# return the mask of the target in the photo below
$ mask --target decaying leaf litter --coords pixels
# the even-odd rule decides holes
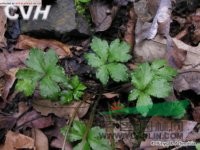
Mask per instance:
[[[192,141],[198,143],[200,136],[199,124],[200,120],[200,105],[199,100],[200,86],[200,54],[199,50],[200,34],[200,2],[196,0],[125,0],[99,1],[95,0],[78,2],[66,0],[73,6],[70,13],[65,19],[70,18],[71,24],[57,24],[56,20],[61,18],[50,19],[48,23],[52,24],[52,31],[45,24],[41,25],[41,30],[21,20],[12,21],[6,18],[1,7],[0,12],[0,95],[1,99],[0,128],[0,149],[6,150],[23,149],[34,149],[43,150],[56,148],[65,150],[76,149],[80,150],[99,149],[109,150],[114,149],[198,149],[198,144],[191,146],[165,146],[151,145],[151,136],[158,132],[162,134],[172,134],[173,130],[166,127],[164,131],[160,131],[156,125],[150,133],[148,129],[150,125],[174,124],[182,137],[181,141]],[[28,60],[33,60],[30,54],[33,48],[39,50],[38,56],[42,55],[53,59],[55,68],[63,68],[63,73],[58,74],[50,73],[52,69],[45,66],[42,71],[36,60],[29,63]],[[35,69],[42,75],[44,71],[49,77],[38,77],[37,83],[31,94],[26,97],[21,87],[29,87],[25,90],[31,90],[30,83],[27,79],[38,75],[32,76],[23,72],[24,80],[20,82],[19,72],[24,69],[33,73]],[[170,115],[159,113],[155,116],[148,116],[158,104],[164,102],[173,103],[170,113],[174,111],[174,115]],[[41,93],[41,88],[47,92],[58,91],[63,93],[52,98]],[[58,11],[62,12],[65,5],[61,6],[64,0],[58,0],[51,5],[57,5]],[[109,114],[104,112],[122,110],[122,114]],[[189,107],[182,107],[182,100],[188,100]],[[39,56],[41,63],[48,64],[47,59]],[[81,98],[71,103],[61,104],[57,99],[66,102]],[[175,139],[169,138],[159,140],[165,142]],[[62,78],[60,74],[65,74],[67,79]],[[54,53],[48,53],[50,48]],[[128,109],[136,106],[136,109]],[[103,139],[100,135],[106,135]],[[60,28],[53,28],[59,25]],[[57,12],[52,10],[52,14]]]

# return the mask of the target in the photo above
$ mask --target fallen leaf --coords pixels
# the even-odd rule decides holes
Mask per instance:
[[[197,124],[198,123],[194,121],[182,120],[174,120],[165,118],[157,117],[152,117],[149,121],[145,130],[145,132],[147,135],[147,137],[145,141],[141,142],[140,148],[142,149],[155,148],[159,149],[160,148],[165,148],[162,146],[152,146],[151,142],[154,141],[161,141],[165,142],[170,141],[182,141],[186,140],[187,136],[192,132],[194,128]]]
[[[37,150],[49,150],[48,141],[47,137],[41,130],[37,129],[32,129],[32,133],[36,149]]]
[[[108,29],[111,25],[114,18],[115,17],[118,10],[119,9],[118,6],[113,6],[111,9],[108,4],[104,3],[105,2],[94,0],[96,1],[92,1],[92,3],[89,8],[93,23],[95,24],[95,30],[96,32],[100,31],[104,31]]]
[[[166,37],[169,33],[169,29],[171,20],[171,16],[172,4],[171,0],[160,0],[160,3],[155,17],[154,18],[153,22],[150,29],[149,30],[146,34],[146,38],[149,39],[153,39],[156,35],[158,31],[159,27],[161,30],[160,30]]]
[[[34,48],[45,49],[50,48],[54,49],[57,55],[61,58],[67,57],[71,57],[72,55],[71,51],[70,50],[70,46],[69,46],[65,44],[55,40],[39,39],[34,38],[24,35],[20,35],[20,36],[17,43],[15,48],[19,49],[23,49],[28,50],[26,49]]]
[[[194,47],[186,44],[180,40],[179,40],[175,38],[173,38],[173,40],[176,45],[179,49],[183,49],[183,50],[187,51],[186,60],[184,61],[184,65],[182,69],[182,70],[194,68],[194,66],[196,66],[195,69],[200,69],[200,66],[197,64],[200,64],[200,53],[199,48],[200,50],[200,43],[198,46]]]
[[[16,123],[16,118],[10,115],[6,115],[0,114],[0,129],[4,129],[9,130],[13,128]]]
[[[16,78],[15,76],[18,70],[17,68],[13,68],[8,71],[6,71],[5,78],[6,83],[5,84],[3,90],[2,99],[3,97],[4,101],[7,101],[7,98],[9,94],[10,90],[13,86],[14,82],[15,82]]]
[[[23,127],[32,127],[36,128],[41,129],[48,127],[54,124],[52,119],[51,116],[47,116],[47,117],[42,116],[37,112],[35,110],[31,110],[33,111],[30,111],[26,113],[18,118],[16,127],[18,128]]]
[[[198,94],[200,94],[200,71],[199,71],[195,69],[190,69],[192,70],[187,70],[180,73],[179,74],[175,79],[173,85],[175,90],[179,92],[185,91],[188,90],[192,90]]]
[[[171,65],[173,67],[180,69],[183,67],[184,63],[184,62],[186,59],[187,51],[180,49],[177,47],[171,38],[172,37],[168,37],[167,40],[167,48],[165,56],[168,61],[169,65]]]
[[[4,35],[6,31],[6,27],[7,19],[4,12],[4,7],[0,7],[0,47],[3,48],[1,47],[6,47],[6,40]]]
[[[2,148],[2,150],[9,150],[24,149],[35,149],[34,142],[34,140],[32,138],[19,133],[11,132],[13,131],[8,131],[6,135],[6,138],[5,143]]]
[[[195,107],[192,112],[193,119],[197,122],[200,123],[200,107]]]
[[[135,32],[135,27],[137,20],[137,16],[135,12],[134,6],[132,6],[129,11],[129,17],[128,21],[126,25],[126,31],[124,35],[124,39],[133,49],[135,42],[134,44],[135,40],[134,34]]]
[[[49,100],[35,100],[33,103],[33,107],[39,112],[43,115],[46,116],[49,114],[54,114],[59,117],[63,117],[67,119],[72,116],[76,109],[76,107],[78,107],[80,103],[82,103],[79,108],[77,114],[78,117],[81,118],[86,114],[90,106],[91,101],[91,97],[93,97],[89,94],[85,94],[83,97],[83,102],[80,101],[74,102],[68,105],[62,105],[58,102],[53,102]]]
[[[101,95],[104,95],[106,98],[111,99],[115,97],[119,97],[119,95],[120,94],[111,92],[109,93],[105,93]]]

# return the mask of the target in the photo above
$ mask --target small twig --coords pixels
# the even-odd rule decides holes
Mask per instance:
[[[68,134],[73,122],[76,115],[80,107],[83,103],[83,102],[82,100],[76,108],[74,112],[73,113],[71,118],[66,132],[65,132],[63,146],[62,145],[62,150],[65,150],[65,147]]]

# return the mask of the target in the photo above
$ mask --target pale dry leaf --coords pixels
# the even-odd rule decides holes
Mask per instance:
[[[6,40],[4,35],[6,31],[6,27],[7,19],[4,12],[4,7],[1,6],[0,9],[0,47],[3,48],[1,47],[6,47]]]
[[[39,39],[34,38],[29,36],[24,35],[20,35],[20,36],[17,43],[15,48],[20,49],[24,49],[26,50],[32,48],[46,49],[49,48],[55,50],[56,54],[61,58],[67,57],[71,57],[72,55],[71,51],[70,50],[70,46],[55,40]]]
[[[104,2],[95,0],[96,1],[93,1],[89,8],[90,8],[90,12],[92,19],[92,20],[95,25],[95,30],[96,32],[100,31],[104,31],[108,29],[111,25],[114,18],[115,17],[118,10],[119,9],[118,6],[114,6],[111,8],[105,3]]]
[[[144,133],[148,134],[147,135],[147,137],[145,141],[141,142],[140,148],[142,149],[155,148],[159,149],[160,148],[165,148],[162,146],[152,146],[151,142],[154,141],[161,141],[165,142],[170,141],[182,141],[186,140],[187,136],[192,132],[194,128],[197,124],[198,123],[194,121],[184,120],[178,120],[180,121],[165,118],[159,117],[152,117],[149,121],[146,128]],[[158,135],[160,136],[155,136]]]
[[[104,95],[106,98],[111,99],[115,97],[119,97],[119,95],[120,94],[111,92],[109,93],[105,93],[101,95]]]
[[[82,101],[85,101],[83,102],[79,101],[71,103],[72,104],[66,105],[62,105],[58,102],[53,102],[49,100],[35,100],[33,103],[33,107],[39,112],[43,115],[46,116],[49,114],[54,114],[59,117],[63,117],[67,119],[72,116],[76,109],[79,105],[81,103],[82,103],[79,108],[77,114],[78,117],[81,118],[86,114],[90,106],[91,102],[91,97],[93,97],[89,94],[85,94]]]
[[[9,150],[24,149],[33,149],[35,150],[34,141],[32,138],[19,133],[11,132],[13,131],[8,131],[6,135],[6,139],[4,144],[2,150]]]
[[[190,90],[192,90],[198,94],[200,94],[200,71],[195,69],[189,69],[191,70],[187,70],[179,74],[175,79],[173,85],[174,89],[179,92]]]
[[[35,128],[35,130],[33,127],[32,131],[32,135],[35,143],[36,150],[49,150],[49,147],[48,144],[49,146],[47,136],[40,130]]]
[[[6,83],[5,83],[3,91],[2,97],[4,101],[8,101],[7,100],[10,90],[13,86],[14,82],[15,82],[16,78],[15,76],[18,70],[18,68],[13,68],[8,71],[6,71],[5,78]]]
[[[196,122],[200,123],[200,106],[196,107],[193,109],[193,110],[192,114],[193,118]]]
[[[153,39],[156,35],[158,31],[159,25],[160,23],[160,27],[161,26],[165,25],[164,26],[166,27],[162,29],[165,30],[169,30],[169,24],[171,20],[171,12],[172,4],[171,0],[160,0],[159,8],[158,9],[155,17],[154,18],[153,22],[150,29],[146,34],[146,38],[149,39]],[[167,34],[168,34],[170,33],[166,33],[169,31],[161,31]]]

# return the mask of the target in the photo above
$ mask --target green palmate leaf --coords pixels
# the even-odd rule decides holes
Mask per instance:
[[[154,79],[148,87],[146,91],[146,93],[147,93],[152,96],[159,98],[163,98],[167,97],[170,93],[171,91],[171,87],[169,83],[168,84],[167,80],[163,79],[156,79],[155,81]]]
[[[51,49],[49,50],[45,53],[45,59],[44,60],[45,64],[45,68],[50,68],[48,67],[56,66],[56,65],[58,62],[58,57],[55,52]]]
[[[141,64],[132,74],[132,82],[135,87],[141,90],[144,90],[152,80],[154,76],[154,74],[151,69],[150,65],[147,63],[143,63],[145,64]]]
[[[62,83],[69,82],[67,80],[67,76],[66,76],[63,68],[59,66],[57,66],[49,68],[47,74],[46,72],[46,76],[48,76],[54,81],[58,83]]]
[[[156,75],[159,77],[164,78],[169,81],[171,81],[172,80],[175,75],[176,77],[177,71],[176,70],[168,66],[161,68],[160,69],[156,71]]]
[[[98,80],[99,78],[103,85],[106,85],[109,79],[109,73],[106,66],[105,65],[103,66],[100,68],[99,67],[96,73],[96,78],[97,76]]]
[[[153,104],[153,103],[150,96],[146,94],[142,93],[139,95],[139,96],[138,100],[136,104],[136,108],[138,112],[142,114],[144,116],[146,116],[151,108],[152,108]]]
[[[52,80],[47,76],[48,77],[43,78],[40,83],[39,87],[40,89],[40,93],[42,97],[47,98],[53,98],[51,99],[57,98],[59,91],[60,93],[60,88],[57,83]]]
[[[91,149],[89,143],[87,141],[83,141],[81,142],[74,147],[73,150],[90,150]]]
[[[77,121],[75,120],[70,130],[69,131],[69,135],[68,133],[67,139],[71,142],[79,141],[78,142],[78,144],[72,149],[82,150],[86,150],[90,149],[97,150],[111,150],[111,147],[108,145],[110,145],[107,139],[103,139],[100,137],[104,134],[105,136],[105,130],[100,128],[101,127],[94,127],[90,129],[89,130],[87,135],[85,135],[86,129],[86,125],[81,121]],[[68,128],[68,126],[61,129],[61,133],[65,136],[66,132]]]
[[[129,95],[128,100],[131,101],[136,100],[140,94],[140,91],[136,89],[133,90],[132,89]]]
[[[44,72],[44,67],[43,69],[44,63],[44,52],[40,50],[36,49],[31,49],[30,54],[29,52],[29,56],[26,62],[25,63],[27,66],[35,70],[36,71],[40,72]]]
[[[119,42],[121,41],[118,39],[114,40],[109,46],[107,41],[99,39],[100,38],[94,37],[91,44],[91,47],[95,53],[91,54],[93,53],[86,54],[85,57],[87,60],[88,64],[92,67],[96,68],[96,77],[101,81],[103,85],[106,85],[108,83],[109,79],[109,77],[113,79],[114,81],[118,82],[122,81],[126,81],[128,78],[127,67],[121,63],[119,62],[128,62],[126,61],[130,60],[131,56],[129,53],[130,51],[130,47],[127,43],[123,42]]]
[[[93,127],[89,132],[88,137],[88,141],[90,145],[90,147],[94,150],[111,150],[111,147],[107,139],[100,138],[101,135],[102,137],[103,133],[105,136],[105,130],[100,128],[101,127]]]
[[[97,56],[95,55],[97,54],[90,53],[88,54],[86,54],[85,57],[88,61],[88,64],[93,67],[95,68],[98,67],[102,66],[104,64],[102,60]]]
[[[117,39],[115,40],[112,42],[111,42],[109,50],[109,61],[112,62],[126,62],[131,59],[131,55],[129,54],[130,50],[130,45],[128,45],[128,44],[124,42],[120,42],[120,41],[121,40]]]
[[[81,121],[76,121],[76,119],[73,123],[73,125],[71,129],[70,128],[69,138],[70,142],[79,141],[77,140],[82,140],[83,137],[85,133],[86,129],[86,125]]]
[[[18,80],[17,84],[16,85],[16,89],[20,92],[24,92],[25,96],[31,96],[32,95],[34,91],[36,86],[36,82],[30,81],[32,80],[25,79],[23,80]]]
[[[196,147],[197,150],[200,150],[200,143],[197,143],[195,147]]]
[[[126,81],[128,78],[128,74],[127,72],[128,70],[126,66],[122,64],[116,63],[112,63],[108,65],[107,64],[107,68],[112,79],[117,82],[122,81]]]
[[[151,67],[153,70],[157,70],[163,67],[167,64],[166,60],[156,60],[152,62]]]
[[[17,72],[16,76],[18,79],[22,79],[23,80],[24,79],[36,81],[40,79],[43,74],[31,69],[27,68],[23,69],[21,69]]]
[[[109,46],[107,41],[99,39],[100,38],[94,37],[92,40],[91,47],[94,52],[102,59],[104,63],[107,61],[108,55],[108,50]]]

